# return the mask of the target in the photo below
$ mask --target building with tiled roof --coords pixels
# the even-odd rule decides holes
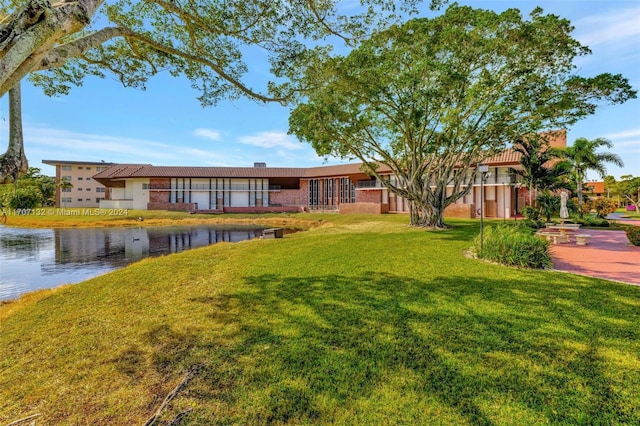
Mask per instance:
[[[345,213],[361,212],[370,213],[408,212],[408,203],[402,198],[391,192],[381,183],[361,170],[361,164],[332,165],[308,168],[268,167],[263,163],[255,163],[253,167],[194,167],[154,166],[150,164],[115,164],[94,175],[92,179],[108,188],[107,196],[99,205],[104,208],[181,210],[199,212],[261,212],[327,210]],[[486,160],[488,171],[482,186],[478,176],[471,191],[446,210],[445,215],[463,217],[476,217],[480,209],[480,200],[483,199],[482,210],[486,217],[512,218],[525,204],[527,188],[521,188],[509,169],[519,167],[520,154],[512,150],[506,150]],[[551,146],[566,146],[566,131],[552,132]],[[379,171],[385,179],[395,180],[389,168],[381,166]]]

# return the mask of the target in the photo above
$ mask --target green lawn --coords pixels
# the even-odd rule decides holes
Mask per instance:
[[[407,227],[407,216],[299,215],[324,225],[280,239],[217,245],[144,261],[80,284],[28,296],[24,300],[0,306],[0,424],[39,413],[38,424],[143,424],[188,370],[194,375],[163,412],[164,422],[186,412],[181,424],[475,424],[516,425],[563,424],[640,424],[640,287],[560,273],[514,269],[469,259],[462,254],[478,231],[477,222],[457,221],[454,230],[431,232]]]

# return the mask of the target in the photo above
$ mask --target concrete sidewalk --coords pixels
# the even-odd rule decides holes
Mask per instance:
[[[573,273],[623,282],[631,284],[640,285],[640,246],[634,246],[630,244],[624,231],[604,230],[584,229],[579,233],[591,235],[588,246],[579,246],[575,244],[575,237],[572,238],[572,242],[567,244],[556,244],[551,246],[551,254],[555,269]]]

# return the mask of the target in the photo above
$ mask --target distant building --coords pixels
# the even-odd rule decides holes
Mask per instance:
[[[56,192],[56,207],[68,207],[95,208],[99,207],[100,201],[105,199],[108,190],[104,185],[93,179],[94,175],[105,170],[115,164],[104,162],[72,161],[59,160],[43,160],[42,163],[55,167],[56,172],[55,177],[56,184],[60,184],[65,178],[73,185],[69,188],[62,188],[58,185]]]
[[[591,181],[593,182],[587,182],[583,184],[583,191],[587,196],[592,197],[597,197],[608,196],[607,192],[605,189],[604,182],[600,181],[600,182]]]

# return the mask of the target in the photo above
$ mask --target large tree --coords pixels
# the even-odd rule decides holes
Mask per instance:
[[[621,195],[628,201],[632,203],[635,207],[636,213],[640,213],[640,176],[636,177],[629,175],[624,175],[623,177],[622,175],[618,184],[618,189]]]
[[[637,95],[621,75],[603,74],[590,78],[573,75],[575,57],[591,52],[570,36],[573,28],[568,20],[545,14],[537,7],[526,21],[516,8],[501,13],[452,5],[440,16],[433,19],[416,19],[375,34],[348,55],[322,58],[310,62],[299,83],[309,89],[290,116],[290,131],[301,139],[310,143],[320,155],[334,155],[359,159],[367,172],[381,180],[389,190],[407,199],[412,207],[411,224],[432,227],[444,227],[443,210],[470,191],[477,174],[477,164],[527,134],[534,134],[544,129],[564,127],[592,113],[601,102],[620,103]],[[381,163],[391,169],[397,180],[383,179],[375,167]]]
[[[35,84],[42,86],[48,95],[67,93],[72,85],[80,85],[86,75],[104,76],[105,71],[113,72],[125,86],[143,87],[148,78],[161,70],[186,77],[200,93],[199,99],[203,106],[213,105],[222,98],[248,97],[260,101],[286,102],[292,90],[282,77],[297,63],[303,63],[309,47],[328,37],[352,44],[373,28],[386,25],[402,14],[413,10],[420,0],[365,0],[362,7],[352,14],[341,13],[339,0],[259,0],[255,1],[235,0],[224,1],[210,0],[63,0],[54,3],[49,0],[0,0],[0,15],[4,18],[0,24],[0,97],[29,75]],[[271,68],[273,80],[256,89],[246,83],[247,65],[243,58],[248,54],[255,56],[255,49],[262,51]],[[22,146],[15,142],[0,163],[0,182],[26,168],[26,158],[17,152]],[[431,7],[436,8],[447,0],[431,0]]]
[[[565,153],[567,161],[571,164],[577,188],[578,203],[579,207],[578,209],[580,217],[583,217],[582,205],[583,199],[582,186],[586,177],[586,173],[590,170],[596,171],[603,179],[606,174],[605,163],[611,163],[621,167],[623,166],[623,161],[617,154],[609,152],[596,152],[603,147],[610,148],[613,146],[611,142],[604,138],[599,138],[591,140],[584,138],[578,138],[571,146],[567,147]]]
[[[28,162],[25,153],[22,126],[21,101],[21,82],[17,82],[9,91],[9,140],[6,152],[0,156],[0,184],[10,181],[15,181],[28,170]]]

